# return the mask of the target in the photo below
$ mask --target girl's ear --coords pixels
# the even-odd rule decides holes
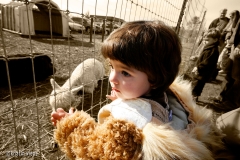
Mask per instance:
[[[78,87],[72,89],[71,92],[74,96],[75,95],[81,90],[82,90],[83,86],[82,85]]]
[[[55,87],[55,90],[58,90],[62,88],[54,81],[55,80],[51,78],[50,81],[51,85],[54,90]]]

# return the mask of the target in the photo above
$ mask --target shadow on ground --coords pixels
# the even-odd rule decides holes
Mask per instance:
[[[28,84],[12,85],[11,88],[13,100],[21,98],[22,99],[34,98],[35,94],[35,89],[34,83],[26,83]],[[38,97],[46,96],[52,92],[52,88],[50,82],[50,78],[52,78],[52,76],[51,76],[46,79],[42,81],[36,83],[37,98]],[[10,91],[9,87],[0,87],[0,101],[9,101],[11,100],[10,95]],[[64,84],[67,78],[63,78],[55,77],[55,79],[59,84],[60,85]]]

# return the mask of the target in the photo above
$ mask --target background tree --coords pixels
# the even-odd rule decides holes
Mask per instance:
[[[87,11],[84,16],[89,19],[90,17],[90,13],[91,12]]]
[[[196,16],[194,16],[191,20],[187,22],[187,26],[189,34],[189,38],[193,38],[193,37],[197,36],[198,31],[201,23],[200,18]]]

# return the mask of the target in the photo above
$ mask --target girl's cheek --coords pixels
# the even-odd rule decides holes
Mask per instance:
[[[112,82],[114,81],[115,73],[116,72],[112,69],[109,76],[109,81]]]

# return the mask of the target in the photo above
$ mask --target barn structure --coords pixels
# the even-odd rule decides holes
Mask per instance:
[[[55,2],[47,0],[31,0],[29,4],[27,6],[24,2],[18,1],[14,1],[7,4],[1,6],[2,14],[2,22],[3,30],[7,30],[13,32],[23,35],[29,35],[29,29],[31,35],[44,34],[50,34],[50,28],[52,28],[52,34],[60,36],[67,37],[68,31],[68,20],[66,15],[61,11],[59,7]],[[53,23],[50,23],[49,9],[51,9],[51,22]],[[48,4],[50,3],[51,5]],[[51,24],[52,26],[49,25]]]

